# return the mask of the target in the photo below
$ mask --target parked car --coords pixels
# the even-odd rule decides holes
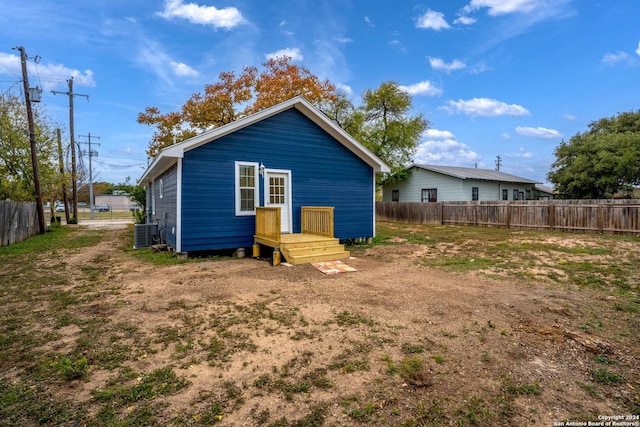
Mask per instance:
[[[55,209],[56,212],[64,212],[65,210],[65,209],[64,205],[57,205]]]
[[[102,204],[94,207],[94,211],[102,212],[106,212],[110,211],[110,207],[106,204]]]
[[[130,211],[134,211],[138,210],[138,206],[137,203],[132,203],[130,206]]]

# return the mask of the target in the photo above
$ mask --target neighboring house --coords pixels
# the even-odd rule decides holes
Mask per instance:
[[[409,174],[407,179],[383,187],[383,201],[414,202],[474,201],[519,200],[537,199],[534,188],[536,181],[508,174],[495,170],[459,167],[445,166],[423,165],[414,164],[408,169]]]
[[[554,189],[551,187],[546,186],[541,184],[536,184],[535,187],[536,196],[538,200],[552,200],[554,197]]]
[[[281,207],[281,233],[301,233],[301,206],[334,206],[335,237],[342,240],[373,237],[375,232],[375,174],[389,172],[386,165],[324,114],[300,96],[271,107],[161,150],[138,182],[147,189],[148,222],[157,222],[160,237],[177,252],[201,251],[252,247],[256,231],[256,206]]]

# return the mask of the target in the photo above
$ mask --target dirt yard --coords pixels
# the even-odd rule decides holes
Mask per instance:
[[[267,261],[248,259],[211,260],[159,266],[140,260],[121,246],[130,230],[108,229],[98,245],[64,254],[64,270],[71,283],[61,291],[86,296],[61,307],[49,329],[57,336],[40,349],[46,354],[85,356],[88,360],[87,373],[77,380],[52,379],[48,391],[68,401],[81,402],[80,426],[99,421],[107,425],[314,425],[337,426],[364,425],[414,426],[477,425],[555,426],[604,421],[603,417],[620,416],[638,419],[640,381],[638,305],[621,311],[619,297],[610,292],[527,280],[503,270],[500,274],[487,275],[481,270],[452,272],[427,266],[421,261],[447,252],[428,244],[410,243],[400,237],[395,243],[353,250],[353,258],[344,262],[358,271],[326,276],[311,265],[272,267]],[[147,397],[128,399],[123,396],[151,382],[150,377],[166,367],[172,373]],[[52,301],[33,304],[33,310],[47,310]],[[3,379],[15,380],[21,372],[3,373]],[[571,245],[581,245],[580,236],[567,238]],[[60,313],[82,319],[65,321]]]

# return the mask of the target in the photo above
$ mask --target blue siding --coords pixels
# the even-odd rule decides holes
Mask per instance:
[[[152,196],[155,201],[155,213],[152,213],[151,220],[158,223],[158,229],[161,240],[174,248],[176,247],[177,204],[177,166],[175,165],[162,174],[155,180],[153,188],[154,192]],[[160,195],[161,190],[160,185],[162,179],[162,199]]]
[[[301,206],[335,206],[335,235],[341,239],[347,239],[373,236],[373,169],[296,109],[290,109],[185,153],[183,161],[182,200],[182,251],[191,251],[243,247],[252,246],[255,229],[255,216],[235,216],[235,161],[263,163],[267,169],[291,170],[292,207],[293,232],[300,232],[301,220]],[[260,178],[260,200],[263,200],[263,184]]]

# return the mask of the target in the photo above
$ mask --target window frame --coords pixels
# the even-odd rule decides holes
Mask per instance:
[[[509,193],[508,189],[502,189],[502,200],[504,201],[508,201]]]
[[[399,202],[399,190],[395,189],[393,190],[392,191],[392,201],[395,202]]]
[[[472,201],[479,201],[479,187],[475,186],[471,188],[472,190],[472,198],[471,196]]]
[[[436,203],[437,201],[437,188],[423,188],[425,189],[421,189],[421,202],[424,203]],[[427,192],[428,196],[427,200],[425,200],[425,192]]]
[[[260,181],[258,173],[259,169],[259,163],[255,162],[237,161],[235,163],[234,185],[235,193],[235,216],[255,216],[256,212],[255,208],[259,206],[259,181]],[[241,167],[251,167],[253,170],[254,182],[252,187],[250,186],[240,187],[240,173]],[[253,189],[253,199],[254,201],[252,210],[242,210],[242,199],[241,195],[243,189]]]

